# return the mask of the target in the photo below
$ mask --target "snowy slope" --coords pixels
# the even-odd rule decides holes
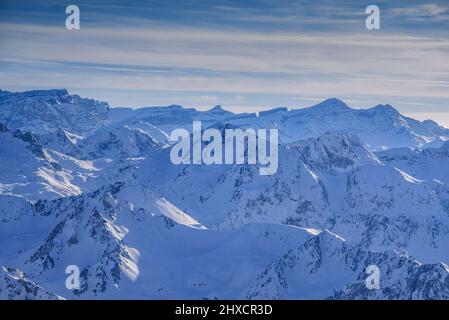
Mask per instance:
[[[46,150],[42,146],[35,135],[29,132],[23,133],[19,130],[11,131],[0,123],[0,143],[1,147],[0,160],[2,164],[0,167],[0,193],[5,194],[21,196],[30,199],[36,200],[41,198],[67,196],[81,193],[81,189],[73,182],[74,178],[71,171],[61,167],[58,162],[49,157]],[[76,175],[83,173],[78,166]]]
[[[378,153],[379,158],[384,162],[402,169],[421,180],[436,180],[435,183],[442,182],[447,186],[449,183],[449,170],[447,170],[449,163],[449,142],[445,142],[440,148],[429,148],[422,150],[414,150],[407,148],[392,149]]]
[[[14,263],[20,266],[51,291],[68,298],[210,298],[247,298],[251,299],[282,298],[376,298],[391,297],[397,299],[422,298],[447,298],[448,288],[446,280],[449,272],[443,264],[428,265],[419,263],[412,257],[389,251],[377,253],[366,251],[327,231],[314,230],[276,224],[253,224],[227,231],[207,230],[196,221],[163,201],[163,205],[158,205],[159,200],[149,193],[144,196],[146,200],[140,203],[140,193],[144,192],[133,186],[117,183],[86,195],[38,203],[21,220],[13,222],[11,226],[22,225],[22,231],[35,232],[27,220],[34,219],[55,227],[50,232],[42,230],[42,235],[47,234],[37,246],[24,243],[14,249],[24,252]],[[365,267],[376,263],[382,271],[383,291],[376,296],[362,289],[354,296],[354,289],[360,283]],[[72,291],[64,288],[64,269],[67,264],[77,264],[81,270],[81,289]]]
[[[15,300],[19,299],[28,300],[34,300],[38,299],[43,300],[62,300],[62,298],[43,288],[38,285],[26,277],[20,270],[11,268],[0,267],[0,299],[5,300]]]
[[[169,138],[148,123],[147,126],[129,125],[117,127],[109,127],[101,129],[94,135],[87,138],[79,142],[77,146],[87,158],[108,158],[115,159],[131,157],[137,157],[152,150],[167,145]]]

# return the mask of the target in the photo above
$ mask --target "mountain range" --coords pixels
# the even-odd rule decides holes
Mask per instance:
[[[234,113],[217,106],[205,112],[176,105],[135,109],[110,107],[107,103],[72,95],[63,89],[14,93],[0,90],[0,250],[0,299],[449,299],[449,130],[431,120],[418,121],[405,116],[388,104],[366,109],[354,109],[334,97],[310,108],[296,109],[278,108],[258,113]],[[170,160],[171,131],[178,128],[192,129],[192,121],[202,121],[204,127],[229,128],[279,129],[279,170],[274,176],[259,176],[257,165],[173,165]],[[67,265],[77,265],[80,270],[80,288],[71,291],[65,287]],[[366,267],[376,265],[380,271],[380,288],[372,290],[365,287]]]

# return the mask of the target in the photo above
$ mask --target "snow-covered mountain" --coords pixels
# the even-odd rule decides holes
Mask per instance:
[[[395,251],[375,252],[367,252],[358,246],[355,247],[329,233],[323,233],[309,239],[297,247],[290,250],[280,258],[274,261],[264,270],[260,274],[249,290],[247,298],[254,299],[294,299],[299,296],[309,299],[323,299],[326,295],[326,299],[390,299],[394,300],[413,299],[449,299],[449,288],[447,284],[449,277],[449,267],[443,263],[423,264],[408,254]],[[384,278],[381,287],[377,290],[371,290],[366,287],[366,267],[370,265],[378,266]],[[315,290],[318,283],[320,286],[320,291]],[[321,287],[321,283],[326,283],[326,286]]]
[[[146,160],[142,159],[133,171],[134,175],[163,194],[173,203],[209,227],[216,229],[236,228],[251,223],[279,223],[317,229],[329,229],[346,239],[363,245],[370,249],[386,248],[408,250],[420,259],[433,262],[446,261],[449,257],[447,246],[449,242],[449,213],[447,203],[449,189],[443,184],[436,184],[432,181],[418,180],[402,170],[384,163],[356,137],[349,135],[327,134],[317,139],[310,139],[279,149],[279,169],[277,174],[270,177],[260,176],[254,166],[222,166],[215,168],[203,166],[166,170],[174,174],[164,173],[165,183],[154,183],[145,172]],[[227,203],[221,207],[216,203]]]
[[[58,90],[39,90],[15,93],[6,91],[0,91],[0,122],[7,125],[10,129],[19,129],[41,134],[60,128],[79,135],[89,134],[97,129],[110,123],[109,114],[109,107],[107,103],[97,101],[92,99],[82,98],[77,95],[69,95],[66,89]]]
[[[421,122],[402,115],[390,105],[381,105],[368,109],[353,109],[340,100],[333,98],[324,101],[317,105],[307,108],[289,110],[285,108],[277,108],[256,114],[252,113],[235,114],[225,110],[221,107],[217,106],[208,111],[197,111],[193,109],[185,109],[179,106],[142,108],[136,110],[119,108],[110,110],[114,121],[127,121],[127,119],[140,119],[150,122],[167,132],[180,127],[191,130],[192,120],[201,120],[207,128],[217,122],[227,123],[242,128],[277,128],[280,132],[280,138],[283,143],[289,143],[310,138],[316,138],[328,132],[349,132],[356,135],[373,150],[381,150],[401,147],[422,148],[428,146],[438,147],[449,139],[449,129],[443,128],[433,121],[429,120]]]
[[[333,98],[308,108],[296,109],[278,108],[258,113],[246,113],[236,114],[217,106],[207,111],[199,111],[176,105],[161,107],[149,107],[137,109],[125,108],[110,108],[107,103],[71,95],[64,89],[57,90],[39,90],[15,93],[0,90],[0,122],[9,128],[41,134],[62,130],[71,141],[90,135],[96,130],[114,123],[134,125],[140,120],[148,127],[153,125],[153,130],[168,134],[175,128],[183,127],[191,130],[192,120],[201,120],[206,128],[217,122],[223,122],[243,128],[279,128],[282,142],[288,143],[320,136],[328,132],[349,132],[355,134],[373,150],[380,150],[401,147],[421,148],[428,146],[438,147],[449,139],[449,131],[431,120],[419,121],[403,116],[390,105],[381,105],[368,109],[353,109],[340,100]]]
[[[449,299],[449,141],[449,131],[430,121],[420,122],[403,116],[388,105],[359,111],[336,99],[330,99],[310,108],[293,110],[279,108],[257,114],[234,114],[218,106],[205,112],[174,106],[137,109],[109,108],[107,104],[69,94],[64,89],[16,93],[0,92],[0,299],[101,299],[105,298],[166,299],[181,298],[216,299]],[[175,128],[191,129],[193,120],[201,120],[204,128],[278,128],[280,136],[278,173],[271,176],[259,176],[257,165],[173,165],[170,159],[170,131]],[[80,289],[70,290],[65,287],[67,265],[77,265],[80,271]],[[370,264],[380,268],[380,289],[370,290],[365,285],[366,269]]]

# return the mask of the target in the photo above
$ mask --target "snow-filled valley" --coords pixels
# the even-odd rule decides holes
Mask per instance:
[[[403,116],[390,105],[382,105],[367,109],[354,109],[337,99],[329,99],[309,108],[291,110],[279,108],[254,114],[235,114],[217,106],[206,112],[176,106],[140,108],[110,108],[107,103],[72,95],[65,90],[16,92],[0,91],[0,276],[0,299],[449,299],[449,130],[430,120],[422,122]],[[279,130],[279,167],[276,175],[260,176],[257,165],[174,165],[170,160],[170,131],[179,128],[191,129],[193,121],[201,121],[205,127],[220,128],[229,127]],[[371,290],[365,286],[366,268],[369,264],[380,268],[380,289]],[[66,288],[66,268],[70,264],[80,268],[80,288],[73,290]]]

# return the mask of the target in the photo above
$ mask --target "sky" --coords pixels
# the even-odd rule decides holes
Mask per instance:
[[[0,86],[1,90],[20,91],[36,89],[67,88],[71,93],[106,101],[112,106],[135,107],[177,104],[204,110],[218,104],[229,110],[237,112],[255,112],[276,107],[300,108],[310,106],[330,97],[340,98],[355,108],[366,108],[381,104],[391,104],[404,114],[422,120],[430,118],[449,128],[449,0],[418,1],[414,0],[379,1],[350,0],[344,1],[220,0],[186,0],[128,1],[108,0],[86,1],[42,0],[20,1],[0,0]],[[373,4],[380,8],[380,30],[369,30],[365,27],[366,7]],[[81,29],[66,30],[66,7],[72,4],[79,6]]]

